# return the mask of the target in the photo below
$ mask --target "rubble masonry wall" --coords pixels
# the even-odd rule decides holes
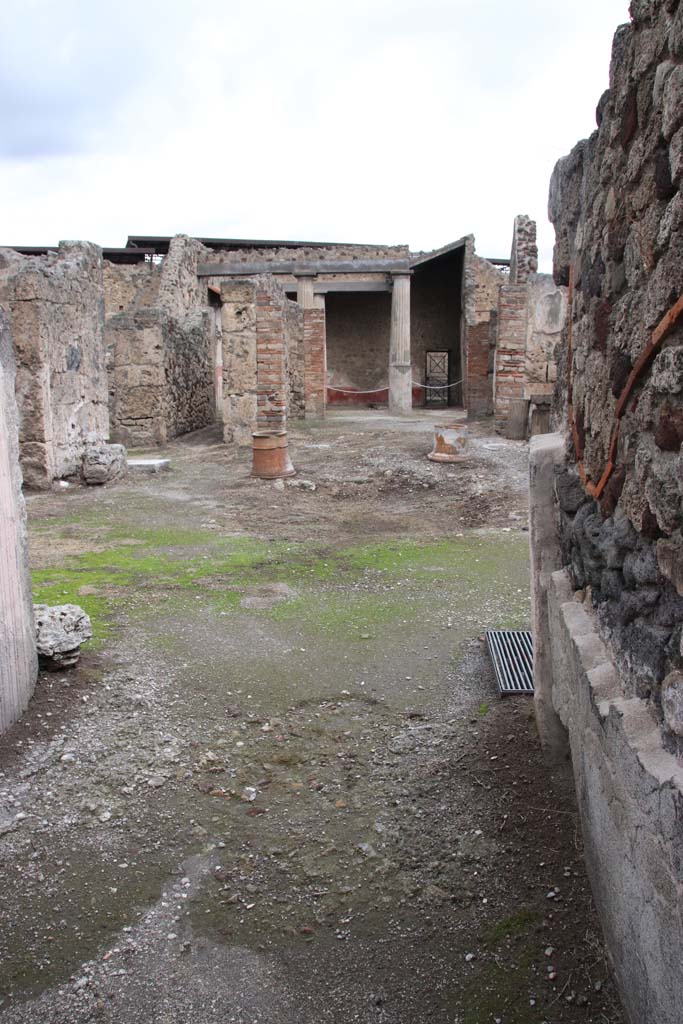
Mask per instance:
[[[127,266],[108,265],[105,274],[108,309],[118,309],[106,322],[109,380],[109,396],[113,439],[132,447],[163,443],[181,434],[207,426],[215,420],[215,375],[216,317],[209,306],[206,283],[196,278],[197,263],[207,252],[201,244],[185,236],[175,236],[161,266],[143,263]]]
[[[561,282],[573,277],[570,376],[574,431],[568,447],[569,463],[560,488],[561,530],[565,563],[570,566],[576,588],[590,588],[603,636],[610,642],[627,692],[650,701],[652,713],[662,720],[668,744],[682,752],[681,738],[664,725],[662,713],[662,686],[669,672],[682,669],[681,642],[683,600],[683,321],[678,321],[643,366],[623,407],[617,440],[611,452],[620,400],[632,371],[659,324],[683,292],[683,16],[681,5],[654,0],[633,5],[634,24],[620,27],[614,38],[609,90],[598,104],[599,129],[556,166],[551,183],[549,208],[556,229],[555,276]],[[602,492],[592,493],[610,461],[615,465]],[[561,407],[568,405],[566,366],[559,385]],[[577,472],[582,461],[587,484],[582,487]]]
[[[252,248],[233,250],[206,250],[202,258],[202,263],[217,263],[298,262],[337,261],[359,259],[365,260],[376,259],[401,259],[410,257],[408,245],[379,246],[356,244],[340,244],[340,245],[284,247]]]
[[[614,38],[609,88],[597,107],[598,130],[555,166],[548,209],[556,230],[555,283],[570,286],[570,319],[556,393],[556,417],[566,433],[532,439],[530,493],[537,722],[548,749],[561,754],[563,725],[571,751],[591,883],[628,1019],[635,1024],[676,1024],[680,1019],[683,874],[683,653],[680,642],[683,611],[683,328],[680,317],[683,276],[683,6],[676,0],[633,0],[631,24],[619,27]]]
[[[471,280],[472,295],[470,304],[470,317],[467,326],[467,370],[465,402],[469,418],[474,419],[485,417],[493,413],[493,383],[499,297],[501,287],[507,280],[507,275],[488,261],[472,253],[466,263],[469,268],[467,272]]]
[[[0,298],[9,312],[11,334],[17,361],[16,391],[20,418],[20,457],[25,485],[35,488],[47,488],[57,478],[78,474],[86,444],[107,441],[109,434],[105,348],[101,249],[89,243],[62,242],[58,252],[39,257],[24,257],[9,249],[0,253]]]
[[[19,416],[15,396],[15,361],[9,329],[9,321],[4,309],[0,306],[0,734],[19,718],[32,695],[37,675],[37,661],[26,535],[26,519],[19,462]]]

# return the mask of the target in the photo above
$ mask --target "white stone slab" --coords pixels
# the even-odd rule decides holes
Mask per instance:
[[[170,460],[162,458],[151,458],[147,459],[139,458],[127,459],[127,464],[130,472],[152,474],[170,470]]]

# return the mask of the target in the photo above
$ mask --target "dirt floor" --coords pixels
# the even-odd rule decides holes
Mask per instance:
[[[292,430],[289,443],[298,475],[283,485],[250,479],[248,450],[222,446],[218,431],[201,432],[168,446],[171,471],[97,489],[71,488],[28,498],[35,594],[40,601],[79,603],[91,614],[95,635],[76,670],[42,676],[25,719],[0,740],[0,1024],[107,1022],[274,1024],[534,1024],[564,1022],[621,1023],[584,871],[576,808],[567,772],[552,773],[540,757],[529,697],[499,699],[482,636],[487,627],[529,627],[526,445],[500,439],[486,423],[474,429],[467,462],[450,467],[427,462],[435,413],[400,421],[378,412],[346,412]]]

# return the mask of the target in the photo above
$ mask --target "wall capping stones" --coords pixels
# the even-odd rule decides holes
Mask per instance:
[[[595,613],[576,601],[567,570],[553,572],[548,589],[548,617],[553,669],[552,693],[554,706],[568,733],[584,838],[588,870],[607,945],[628,1018],[632,1024],[678,1024],[683,986],[683,922],[679,911],[683,887],[683,862],[680,853],[683,836],[683,769],[676,757],[664,748],[659,726],[644,700],[623,696],[614,664],[599,635]]]

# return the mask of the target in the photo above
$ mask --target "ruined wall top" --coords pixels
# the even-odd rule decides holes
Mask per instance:
[[[229,263],[283,262],[315,262],[349,260],[356,258],[365,260],[409,257],[410,252],[408,245],[379,246],[356,244],[335,245],[308,247],[271,247],[240,249],[227,251],[206,249],[202,261],[208,263]]]
[[[538,270],[538,250],[536,242],[536,223],[526,215],[522,214],[516,217],[514,222],[510,264],[510,285],[523,284]]]

